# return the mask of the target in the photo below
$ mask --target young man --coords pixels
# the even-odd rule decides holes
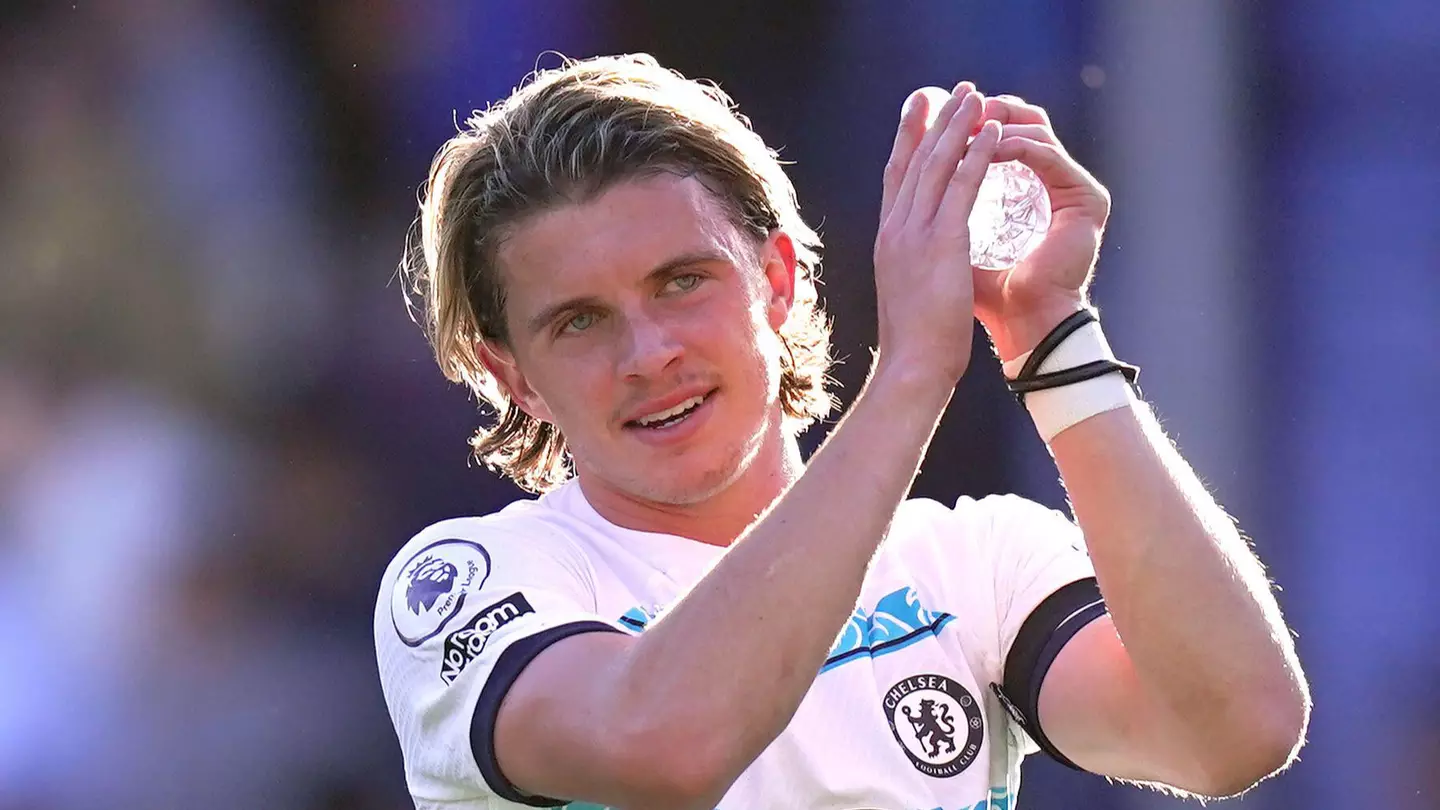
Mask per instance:
[[[874,265],[880,328],[872,373],[849,412],[806,465],[795,435],[827,410],[828,329],[813,287],[820,241],[798,216],[792,187],[773,156],[718,90],[687,81],[643,56],[580,61],[539,75],[446,144],[432,168],[409,272],[440,366],[498,413],[474,442],[484,461],[541,495],[488,516],[447,520],[423,530],[401,550],[384,576],[374,619],[380,671],[417,807],[611,806],[629,808],[980,808],[1012,805],[1022,756],[1038,747],[1076,768],[1210,796],[1235,794],[1286,765],[1304,737],[1308,690],[1260,564],[1134,395],[1088,309],[1086,289],[1110,205],[1106,191],[1062,150],[1043,110],[1011,97],[984,98],[964,82],[935,111],[924,93],[907,100],[886,175]],[[934,429],[971,355],[972,316],[981,319],[1055,458],[1079,523],[1013,495],[941,504],[905,498]],[[1004,159],[1026,162],[1048,186],[1055,222],[1039,249],[1004,273],[970,268],[967,221],[987,165]]]

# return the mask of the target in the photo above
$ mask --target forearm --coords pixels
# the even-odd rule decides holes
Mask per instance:
[[[1083,532],[1113,619],[1143,689],[1182,722],[1168,732],[1185,736],[1195,751],[1240,751],[1265,734],[1255,734],[1257,720],[1266,732],[1299,734],[1309,697],[1290,637],[1262,568],[1233,524],[1165,436],[1147,406],[1136,401],[1131,407],[1095,415],[1060,433],[1049,443]]]
[[[804,474],[685,597],[643,635],[625,664],[635,691],[619,703],[631,705],[670,730],[691,729],[695,738],[686,741],[717,761],[718,781],[728,784],[784,729],[817,675],[841,627],[854,608],[867,567],[909,488],[950,393],[950,388],[879,370],[841,423],[811,460]]]

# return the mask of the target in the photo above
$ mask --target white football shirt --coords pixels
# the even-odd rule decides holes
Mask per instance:
[[[853,810],[971,810],[1012,807],[1018,792],[1020,759],[1046,740],[1033,725],[1016,722],[1033,715],[1044,670],[1075,631],[1104,612],[1078,528],[1060,513],[1013,495],[960,500],[953,509],[924,498],[903,503],[862,587],[860,600],[790,724],[728,790],[720,810]],[[566,801],[524,794],[501,775],[493,751],[493,725],[502,697],[526,664],[552,642],[581,632],[641,632],[707,572],[725,550],[671,535],[631,531],[609,523],[593,510],[574,480],[537,499],[519,501],[488,517],[449,519],[426,528],[403,547],[382,578],[374,628],[382,686],[403,752],[408,786],[418,808],[507,808],[566,805]]]

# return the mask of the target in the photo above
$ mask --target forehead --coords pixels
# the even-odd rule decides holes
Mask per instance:
[[[746,242],[718,199],[696,178],[665,173],[623,181],[585,202],[561,205],[522,221],[501,245],[496,255],[515,317],[522,308],[543,306],[551,297],[602,294],[604,285],[639,281],[658,266],[680,255],[705,252],[721,253],[738,265]]]

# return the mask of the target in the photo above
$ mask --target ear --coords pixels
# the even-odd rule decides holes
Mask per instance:
[[[524,412],[536,420],[553,423],[553,416],[541,396],[530,385],[512,352],[498,342],[482,339],[476,342],[476,355],[485,368],[496,381],[503,393]]]
[[[793,242],[787,233],[776,229],[762,246],[761,257],[764,275],[768,283],[767,314],[770,325],[778,332],[786,321],[794,304],[797,261]]]

